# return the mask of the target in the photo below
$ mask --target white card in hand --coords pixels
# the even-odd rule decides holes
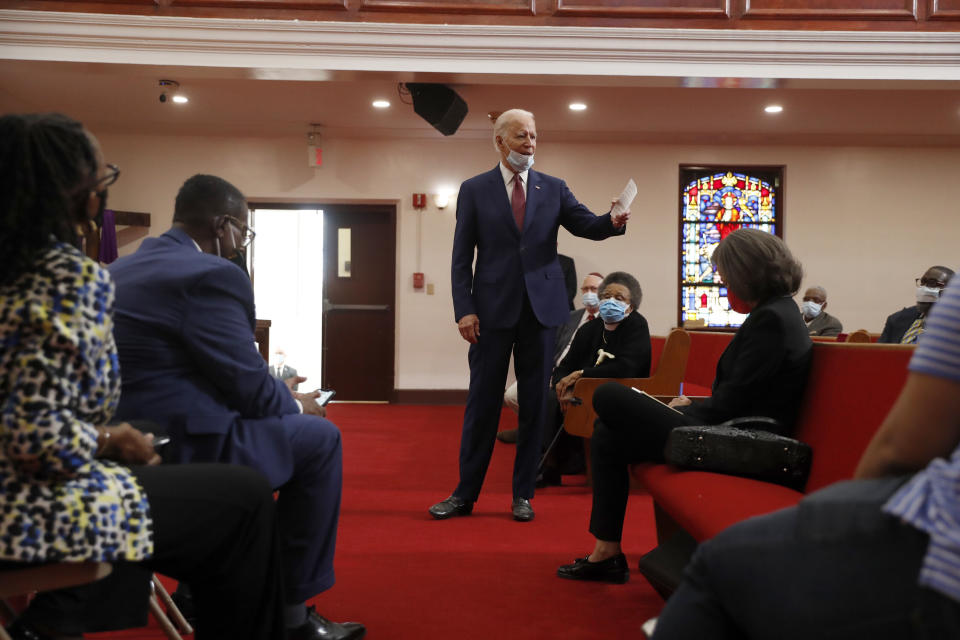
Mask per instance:
[[[611,209],[611,215],[616,215],[624,211],[628,210],[637,193],[637,187],[632,177],[627,183],[620,195],[614,203]]]

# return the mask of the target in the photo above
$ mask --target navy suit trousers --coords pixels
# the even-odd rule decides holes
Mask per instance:
[[[553,364],[553,351],[556,339],[556,327],[545,327],[537,321],[525,291],[522,309],[516,326],[505,329],[485,329],[481,318],[479,340],[469,348],[470,382],[462,432],[460,459],[460,481],[453,495],[472,502],[478,498],[494,448],[510,357],[513,352],[518,391],[519,413],[519,429],[512,484],[514,498],[533,498],[546,412],[546,392]]]
[[[237,420],[228,435],[183,435],[190,445],[181,462],[216,461],[244,465],[261,471],[279,494],[277,504],[287,603],[301,603],[334,585],[333,564],[342,488],[342,447],[339,429],[329,420],[311,415],[291,414],[279,417]],[[266,429],[282,429],[289,447],[290,465],[281,467],[273,462],[280,453],[265,451],[251,444],[263,442],[258,436]]]

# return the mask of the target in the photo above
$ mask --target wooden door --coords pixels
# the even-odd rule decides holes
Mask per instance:
[[[389,401],[394,390],[395,274],[396,221],[394,207],[381,205],[324,205],[324,256],[323,387],[337,390],[336,400],[373,401]]]

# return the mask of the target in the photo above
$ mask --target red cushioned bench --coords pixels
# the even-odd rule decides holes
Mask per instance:
[[[811,492],[837,481],[850,478],[864,450],[899,394],[907,376],[907,365],[914,350],[912,346],[824,342],[813,344],[812,364],[801,412],[794,437],[810,445],[813,451],[811,470],[805,491]],[[662,544],[679,532],[684,532],[697,542],[708,539],[732,524],[751,517],[796,504],[804,494],[789,488],[756,480],[702,471],[686,471],[664,464],[634,465],[633,474],[650,494],[654,502],[658,541]]]
[[[688,330],[690,337],[690,350],[684,380],[684,395],[691,396],[706,396],[710,394],[719,359],[733,337],[735,333],[724,331],[706,331]]]

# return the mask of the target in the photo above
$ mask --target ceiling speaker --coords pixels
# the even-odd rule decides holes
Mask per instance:
[[[415,112],[444,135],[449,136],[456,132],[468,112],[468,107],[465,101],[454,91],[445,85],[430,83],[406,83],[406,87],[409,91],[412,99]]]

